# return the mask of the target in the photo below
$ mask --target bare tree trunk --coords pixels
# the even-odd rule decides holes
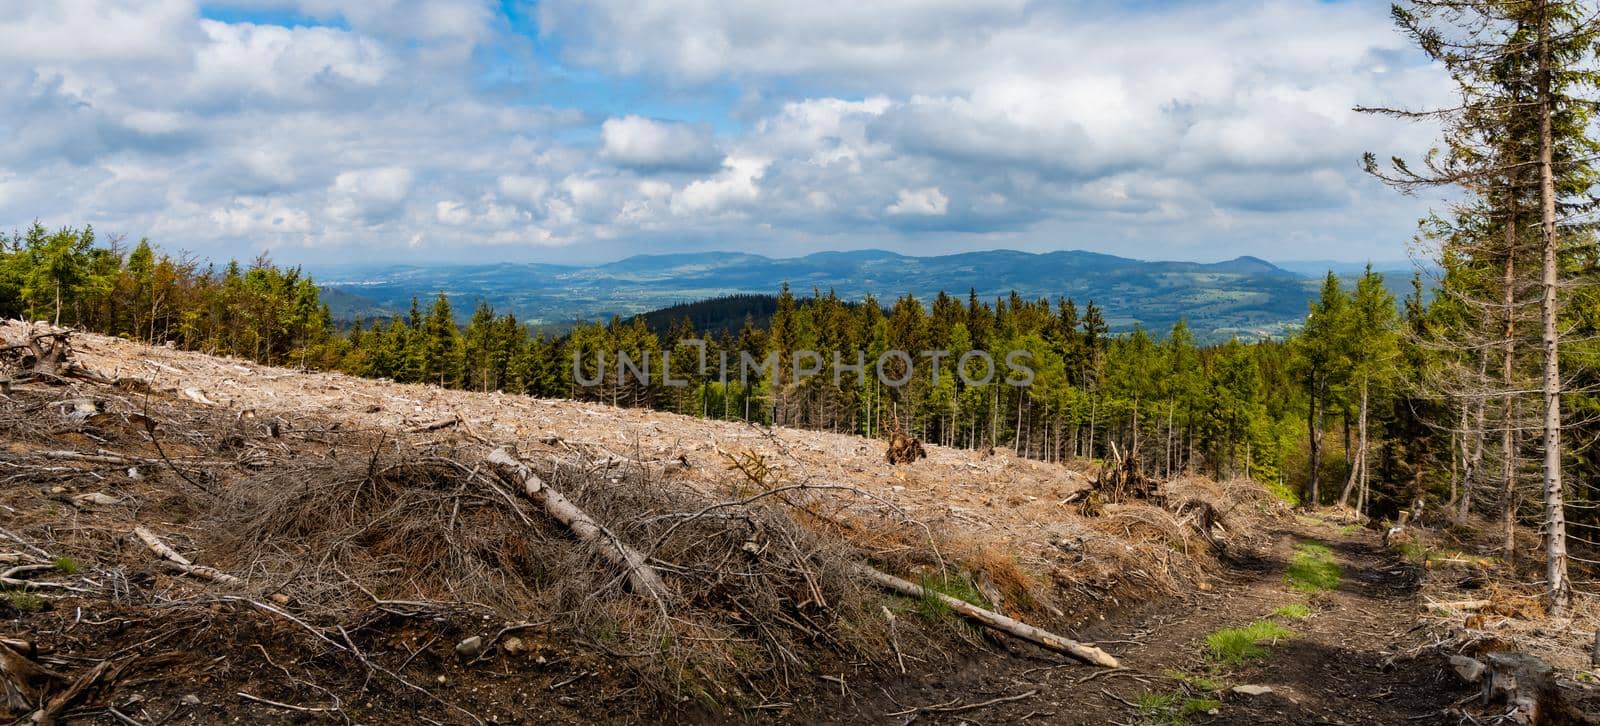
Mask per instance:
[[[558,491],[551,488],[530,468],[505,448],[496,448],[486,457],[486,461],[501,472],[510,481],[521,486],[526,496],[536,502],[552,517],[568,528],[580,540],[594,547],[603,558],[622,569],[633,592],[642,596],[665,598],[668,592],[656,570],[648,564],[647,557],[623,542]]]
[[[1463,438],[1461,444],[1461,453],[1463,464],[1462,487],[1454,516],[1456,522],[1463,522],[1469,514],[1475,487],[1474,483],[1483,459],[1486,434],[1485,428],[1486,397],[1479,397],[1474,405],[1474,412],[1471,427],[1466,426],[1466,414],[1463,410],[1462,420]],[[1487,368],[1487,355],[1479,356],[1478,376],[1482,378]]]
[[[1514,563],[1516,554],[1515,529],[1517,502],[1515,474],[1516,450],[1514,425],[1515,367],[1515,266],[1517,242],[1518,204],[1514,185],[1508,191],[1508,206],[1506,226],[1506,257],[1503,276],[1502,303],[1504,307],[1504,320],[1502,354],[1502,384],[1504,392],[1501,426],[1503,547],[1507,564]]]
[[[1562,422],[1561,418],[1558,314],[1557,303],[1558,267],[1555,187],[1553,178],[1552,75],[1550,52],[1550,16],[1549,0],[1540,0],[1539,57],[1540,192],[1542,212],[1542,294],[1541,311],[1544,353],[1542,390],[1544,402],[1544,489],[1546,569],[1547,588],[1551,614],[1558,617],[1565,614],[1570,605],[1571,594],[1567,571],[1561,451]]]
[[[1359,483],[1362,495],[1363,512],[1367,500],[1366,493],[1366,486],[1368,478],[1369,440],[1369,379],[1365,373],[1361,382],[1359,424],[1358,433],[1357,466],[1359,470]]]
[[[1167,423],[1167,429],[1165,463],[1164,477],[1171,479],[1174,463],[1173,424],[1173,417],[1175,406],[1175,401],[1169,399]]]
[[[1348,477],[1337,505],[1341,508],[1348,506],[1349,497],[1362,477],[1367,444],[1366,429],[1368,410],[1368,379],[1364,373],[1361,383],[1361,391],[1358,427],[1358,442],[1356,446],[1355,455],[1352,459]]]
[[[1116,658],[1094,646],[1077,642],[1021,622],[1014,619],[880,571],[867,565],[857,564],[852,567],[856,574],[888,590],[913,598],[932,598],[942,603],[953,611],[986,626],[1067,655],[1088,664],[1109,668],[1121,668]]]
[[[1315,374],[1313,373],[1313,382],[1308,410],[1309,461],[1310,467],[1306,506],[1314,509],[1319,503],[1319,478],[1321,461],[1320,450],[1321,433],[1319,423],[1319,404],[1315,381]]]

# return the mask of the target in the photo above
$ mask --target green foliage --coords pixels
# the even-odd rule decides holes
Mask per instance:
[[[1213,698],[1192,697],[1180,690],[1169,692],[1147,692],[1142,695],[1137,703],[1138,723],[1151,726],[1184,726],[1189,723],[1188,717],[1207,713],[1220,709],[1223,703]]]
[[[1330,550],[1320,543],[1305,542],[1296,545],[1287,568],[1285,576],[1291,589],[1304,592],[1330,591],[1336,588],[1341,578],[1342,569]]]
[[[80,569],[79,563],[71,557],[59,557],[54,560],[52,564],[59,572],[68,575],[73,575],[78,573]]]
[[[44,599],[36,594],[19,590],[10,590],[3,593],[4,604],[12,610],[19,613],[29,613],[36,612],[42,609],[44,605]]]
[[[1264,658],[1268,653],[1266,647],[1293,637],[1295,632],[1276,623],[1262,620],[1244,627],[1219,630],[1206,636],[1206,653],[1208,658],[1219,663],[1237,665],[1253,659]]]
[[[919,579],[918,584],[931,593],[940,593],[986,609],[992,609],[993,605],[979,592],[970,575],[964,572],[954,573],[945,572],[925,576]],[[917,607],[919,614],[931,621],[941,622],[952,619],[952,613],[949,606],[937,597],[929,596],[919,599]]]
[[[130,249],[99,242],[90,228],[51,232],[38,225],[0,241],[0,308],[44,314],[97,332],[273,364],[336,370],[405,382],[664,409],[692,415],[881,436],[896,430],[946,447],[1010,447],[1023,456],[1050,461],[1136,453],[1146,471],[1163,476],[1197,471],[1222,477],[1255,476],[1289,500],[1304,435],[1304,397],[1292,363],[1301,344],[1269,341],[1201,346],[1184,320],[1159,337],[1139,329],[1115,336],[1100,305],[1064,299],[935,295],[930,301],[905,294],[886,309],[870,296],[853,303],[830,291],[781,289],[768,308],[742,298],[678,310],[717,321],[712,333],[687,316],[662,324],[637,317],[578,323],[561,338],[538,335],[521,321],[479,301],[463,322],[452,298],[412,299],[405,315],[334,322],[319,287],[298,269],[278,267],[264,256],[246,264],[206,265],[165,253],[145,239]],[[873,365],[888,350],[947,350],[936,371],[928,358],[914,355],[909,371],[899,359],[887,358],[884,375],[905,385],[884,385]],[[1020,388],[1007,366],[1007,355],[1024,352],[1034,383]],[[795,351],[814,351],[822,368],[812,377],[796,377]],[[739,308],[749,313],[734,333],[723,316]],[[968,352],[985,354],[995,365],[987,370],[980,357],[957,363]],[[863,366],[859,372],[833,368],[835,363]],[[743,361],[778,364],[744,370]]]
[[[1310,616],[1312,612],[1310,606],[1303,603],[1292,603],[1278,608],[1273,611],[1272,615],[1279,617],[1291,619],[1304,619]]]

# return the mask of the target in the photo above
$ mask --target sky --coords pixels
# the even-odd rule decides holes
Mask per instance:
[[[1099,0],[538,0],[58,0],[0,4],[0,228],[81,225],[217,260],[269,251],[281,263],[493,261],[602,262],[632,255],[727,249],[790,257],[823,250],[878,248],[919,255],[983,249],[1084,249],[1146,259],[1403,259],[1418,218],[1440,200],[1400,195],[1360,171],[1361,152],[1414,156],[1429,148],[1434,129],[1351,111],[1355,105],[1427,106],[1448,102],[1449,81],[1391,30],[1387,2]]]

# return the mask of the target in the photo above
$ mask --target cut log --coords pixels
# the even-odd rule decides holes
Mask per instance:
[[[114,675],[108,677],[108,673],[117,673],[121,667],[111,661],[102,661],[93,668],[79,676],[69,687],[51,698],[32,714],[31,721],[35,726],[55,726],[69,708],[102,680],[116,680]]]
[[[407,429],[407,433],[422,433],[434,431],[458,425],[463,422],[459,416],[453,415],[447,418],[416,426]]]
[[[1427,600],[1428,607],[1449,610],[1454,610],[1467,611],[1483,609],[1491,605],[1493,601],[1486,599],[1468,599],[1470,600],[1450,601],[1442,602]]]
[[[7,644],[0,644],[0,716],[9,719],[19,718],[38,706],[43,700],[45,694],[53,682],[62,682],[67,679],[60,674],[38,665]]]
[[[239,578],[211,567],[196,565],[161,541],[155,534],[141,526],[134,529],[132,533],[146,544],[149,549],[161,558],[163,566],[180,573],[212,580],[226,585],[238,585],[242,582]]]
[[[1558,692],[1555,687],[1551,665],[1539,658],[1522,653],[1508,652],[1496,652],[1487,655],[1487,669],[1482,687],[1483,704],[1502,702],[1512,707],[1507,716],[1512,723],[1534,724],[1567,722],[1557,717],[1561,709]]]
[[[522,488],[523,492],[553,518],[570,530],[580,540],[594,547],[606,560],[623,569],[631,589],[637,594],[663,598],[669,593],[656,570],[648,565],[645,556],[630,547],[558,491],[548,486],[534,471],[505,448],[496,448],[485,458],[501,476]]]
[[[1109,668],[1120,668],[1120,662],[1113,656],[1095,647],[1077,642],[939,592],[928,589],[904,579],[884,573],[864,564],[854,564],[857,573],[883,588],[910,597],[936,599],[957,613],[982,625],[1061,653],[1088,664]]]

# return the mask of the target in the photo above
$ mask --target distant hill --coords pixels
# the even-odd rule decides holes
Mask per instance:
[[[1318,280],[1251,256],[1214,263],[1145,261],[1083,251],[1060,251],[1040,254],[1002,250],[919,257],[878,250],[818,253],[796,258],[773,258],[755,254],[720,252],[637,256],[597,266],[525,264],[418,266],[412,265],[335,266],[311,270],[321,284],[365,301],[365,307],[404,311],[413,295],[427,298],[442,290],[450,295],[464,319],[480,298],[533,324],[560,330],[575,321],[636,314],[734,295],[772,295],[786,281],[798,296],[831,289],[852,302],[871,294],[886,304],[909,292],[928,300],[940,290],[965,298],[970,288],[989,301],[1015,290],[1028,298],[1064,296],[1101,306],[1114,329],[1126,330],[1138,325],[1162,334],[1180,319],[1187,319],[1200,338],[1208,341],[1281,335],[1301,321]]]

